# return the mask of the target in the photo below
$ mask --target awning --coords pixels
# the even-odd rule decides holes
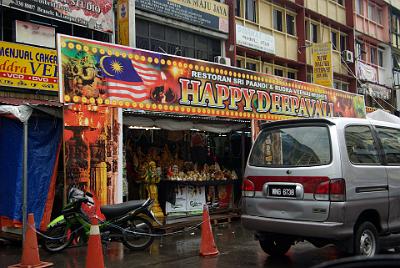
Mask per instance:
[[[372,96],[373,97],[388,100],[391,98],[391,89],[384,87],[384,86],[371,83],[365,83],[361,89],[361,93]]]
[[[382,121],[393,123],[400,124],[400,118],[392,114],[380,109],[379,109],[375,111],[366,115],[367,118],[370,119]]]
[[[32,113],[32,108],[26,105],[12,106],[14,105],[0,105],[0,114],[11,114],[21,121],[22,122],[27,122]]]
[[[0,97],[0,107],[3,103],[4,105],[2,106],[19,107],[26,106],[40,111],[56,117],[59,118],[63,118],[63,112],[61,108],[63,107],[63,104],[59,102],[42,100],[18,99],[20,98],[10,98]]]
[[[242,123],[228,122],[224,123],[204,122],[199,122],[188,120],[161,119],[156,119],[147,117],[135,116],[124,116],[123,120],[123,124],[127,126],[146,127],[150,128],[155,127],[163,129],[172,131],[191,130],[195,129],[198,130],[216,133],[229,133],[229,132],[242,129],[246,127],[246,123]]]
[[[18,98],[10,97],[12,98],[4,97],[0,97],[0,104],[19,105],[23,105],[27,104],[32,105],[38,105],[54,107],[63,107],[63,104],[57,101],[43,100],[26,99]]]

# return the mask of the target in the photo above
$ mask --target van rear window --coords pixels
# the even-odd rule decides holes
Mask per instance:
[[[328,126],[297,126],[295,127],[289,127],[268,129],[264,129],[259,135],[253,147],[249,160],[249,164],[253,166],[270,167],[280,167],[293,166],[297,167],[304,166],[312,166],[329,164],[331,161],[331,146]]]

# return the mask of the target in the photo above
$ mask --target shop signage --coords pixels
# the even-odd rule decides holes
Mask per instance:
[[[229,23],[228,19],[229,15],[229,9],[228,5],[212,0],[203,0],[199,1],[187,0],[136,0],[135,3],[137,9],[143,10],[183,21],[194,25],[212,29],[226,33],[229,31]]]
[[[64,0],[55,1],[47,0],[3,0],[0,5],[25,11],[31,14],[35,14],[62,21],[75,24],[95,30],[106,32],[113,32],[114,25],[113,10],[113,0],[72,0],[68,1]]]
[[[187,210],[187,205],[188,187],[185,185],[176,185],[173,190],[175,194],[175,201],[174,203],[166,202],[166,213],[167,215],[171,213],[185,213]]]
[[[201,213],[203,209],[204,204],[206,204],[205,190],[205,186],[178,185],[176,185],[173,192],[175,193],[174,203],[166,202],[166,211],[167,215],[183,213]]]
[[[187,201],[186,199],[187,204],[186,207],[188,212],[202,212],[204,204],[206,204],[205,191],[205,187],[203,186],[193,186],[189,185],[187,191]]]
[[[57,64],[57,54],[56,50],[46,49],[0,41],[0,86],[10,88],[8,87],[22,88],[34,90],[58,91]]]
[[[268,34],[264,33],[236,24],[236,41],[237,45],[239,45],[269,53],[275,54],[275,40],[273,36]]]
[[[313,72],[313,79],[314,83],[323,86],[332,87],[333,83],[333,79],[332,56],[332,46],[330,41],[326,43],[314,43],[312,48],[313,50],[312,58]]]
[[[46,47],[55,49],[56,34],[55,36],[55,27],[49,27],[38,24],[15,20],[15,32],[16,42],[21,43],[29,44]]]
[[[94,104],[153,111],[249,119],[283,119],[297,117],[325,117],[336,116],[365,117],[364,96],[307,83],[231,67],[214,63],[163,54],[68,36],[59,35],[60,89],[61,102]]]

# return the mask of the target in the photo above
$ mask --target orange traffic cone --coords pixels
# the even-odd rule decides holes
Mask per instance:
[[[88,244],[88,249],[86,259],[86,268],[104,268],[104,262],[102,246],[101,237],[97,219],[93,217]]]
[[[37,239],[35,229],[35,225],[33,212],[28,215],[28,226],[26,230],[25,237],[23,244],[23,251],[21,261],[21,263],[9,266],[7,268],[18,268],[16,267],[25,268],[38,268],[49,267],[53,266],[53,263],[40,261]]]
[[[204,205],[203,212],[203,221],[201,227],[201,236],[200,255],[203,256],[211,256],[218,255],[219,253],[215,243],[211,227],[209,214],[207,205]]]

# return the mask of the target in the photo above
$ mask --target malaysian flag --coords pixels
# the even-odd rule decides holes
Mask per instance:
[[[141,102],[150,98],[150,90],[155,87],[162,85],[165,78],[165,75],[159,70],[149,65],[142,63],[138,63],[127,58],[122,58],[114,56],[103,56],[100,61],[100,63],[107,86],[107,92],[110,99],[117,100]]]

